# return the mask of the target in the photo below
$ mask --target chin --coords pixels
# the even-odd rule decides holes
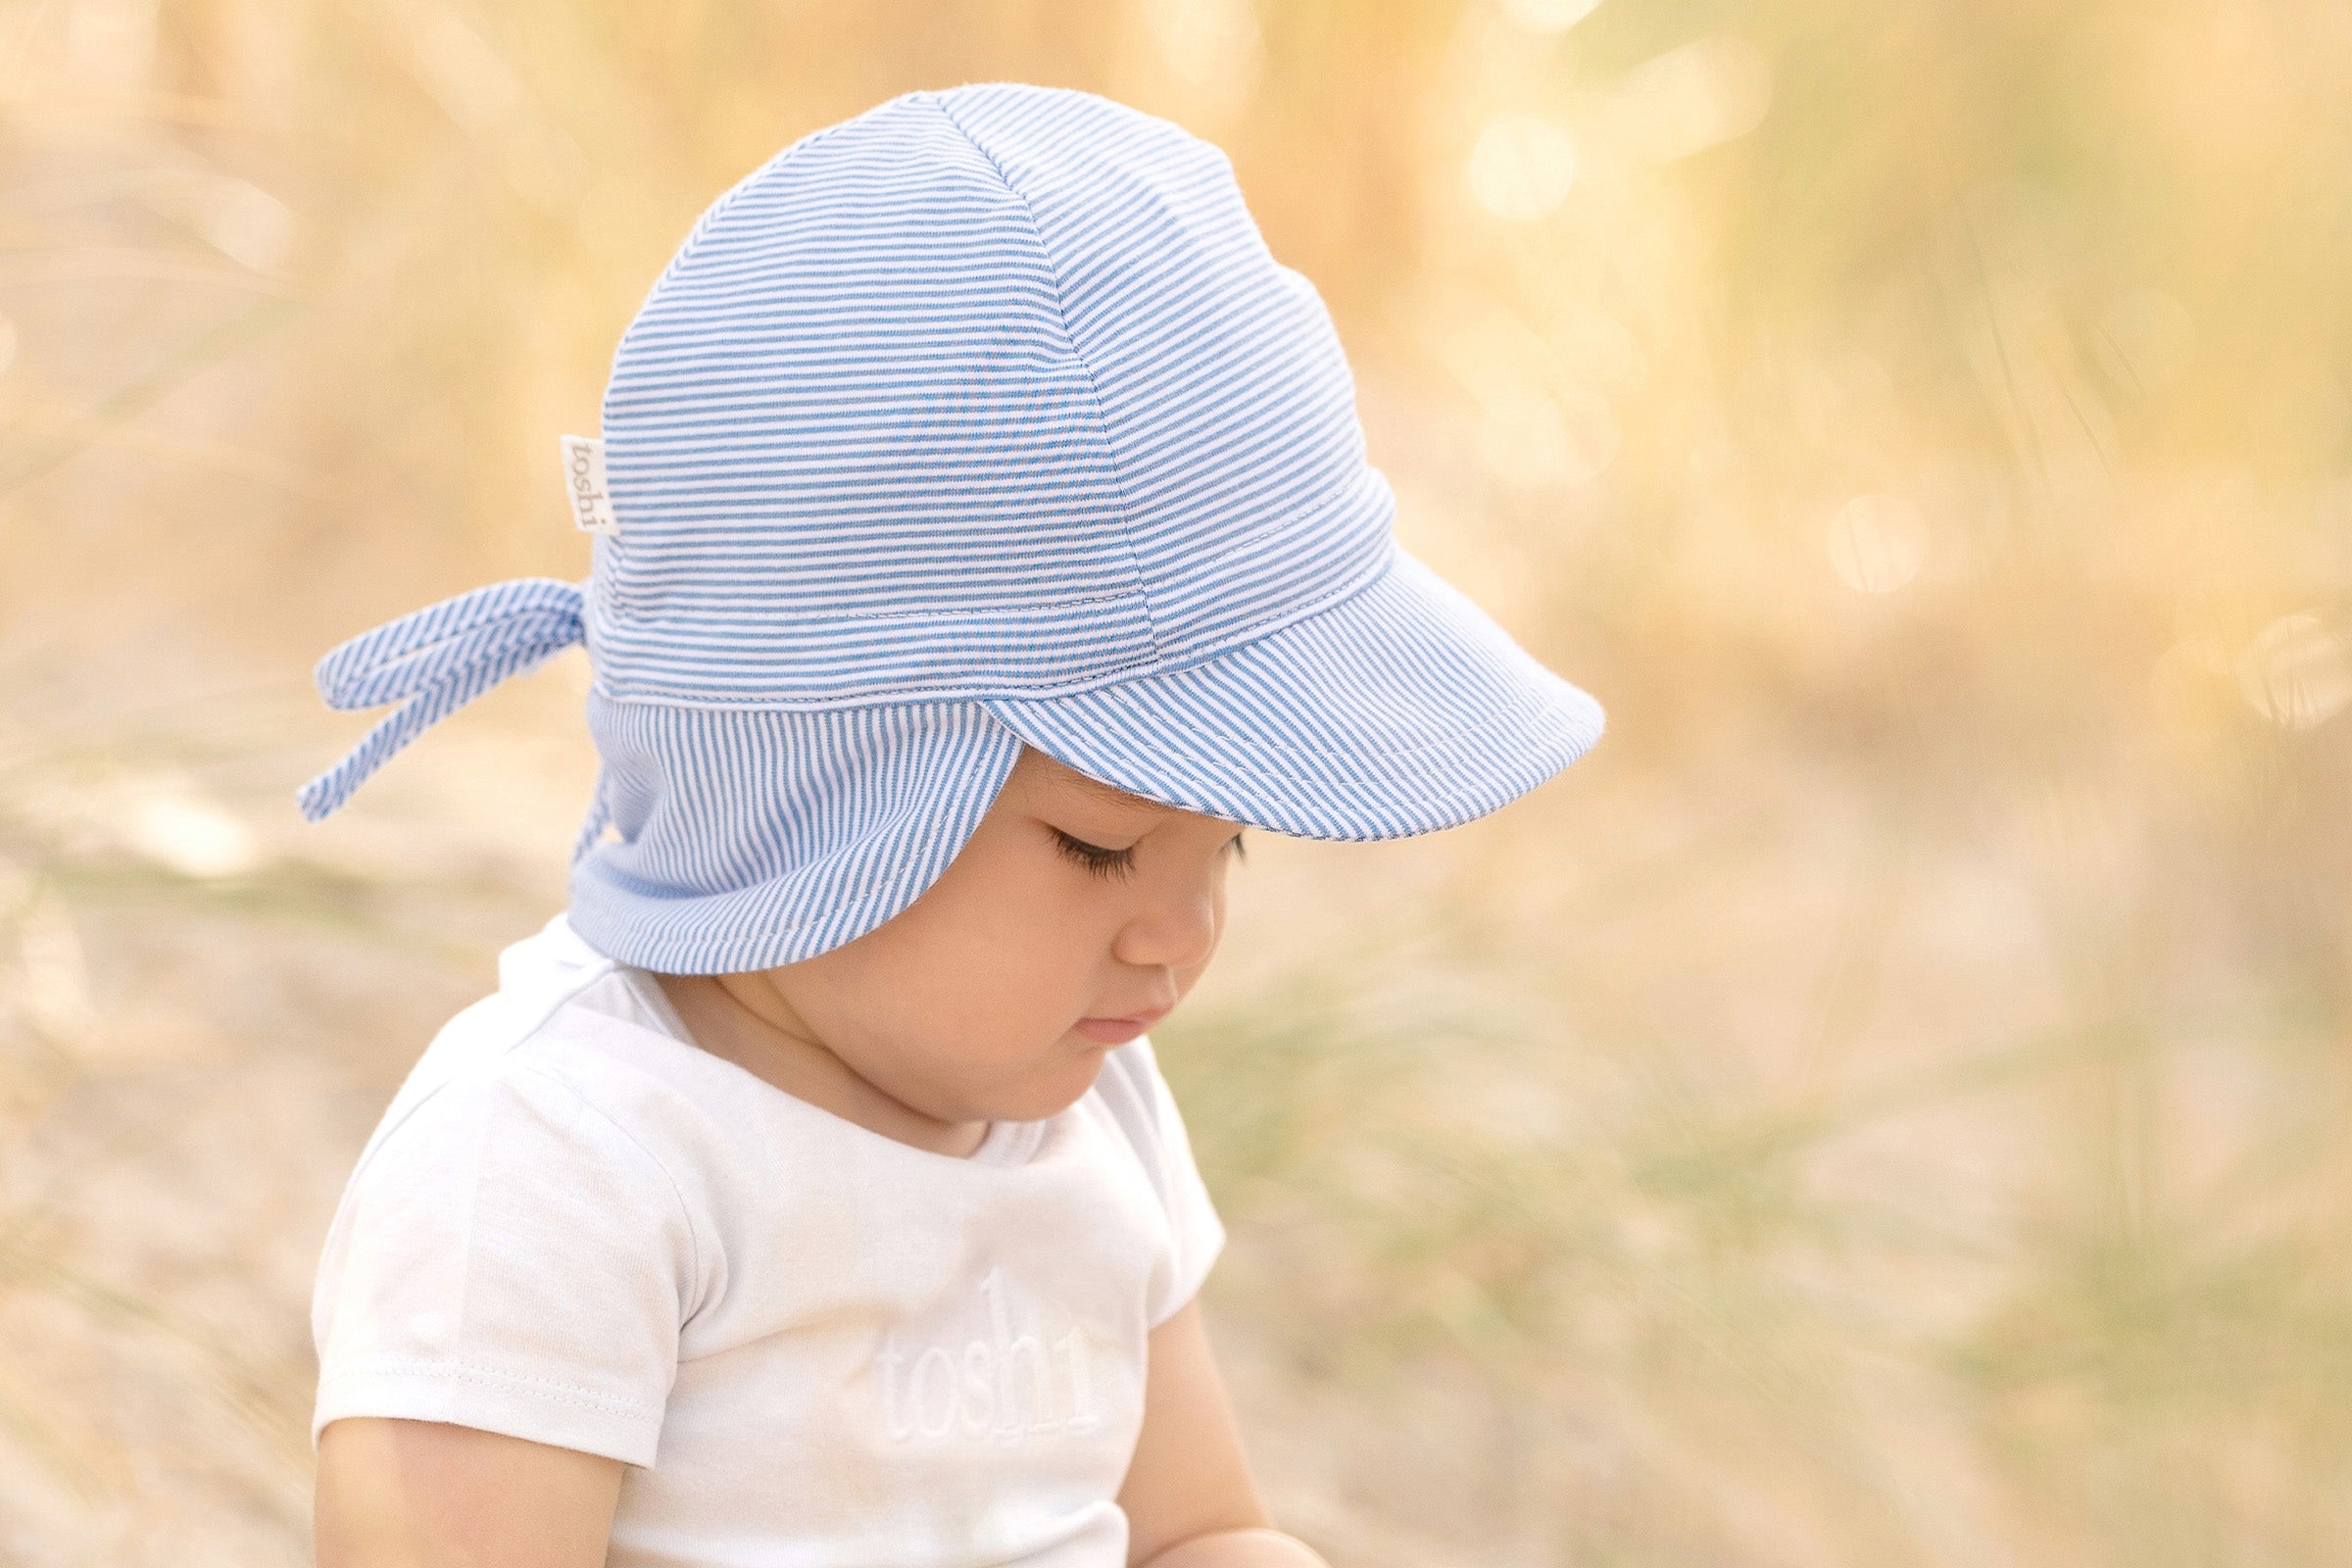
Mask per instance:
[[[1048,1119],[1077,1102],[1093,1086],[1112,1046],[1088,1044],[1082,1050],[1057,1055],[1055,1059],[1016,1087],[1008,1086],[1006,1094],[988,1113],[992,1119],[1030,1121]]]

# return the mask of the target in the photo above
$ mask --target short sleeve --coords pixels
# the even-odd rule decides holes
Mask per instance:
[[[619,1125],[561,1078],[513,1058],[445,1083],[373,1140],[347,1187],[321,1254],[313,1302],[313,1334],[320,1365],[312,1441],[336,1417],[366,1415],[450,1422],[651,1466],[696,1272],[694,1230],[678,1192],[660,1162]]]
[[[1153,1271],[1147,1309],[1149,1325],[1155,1328],[1193,1299],[1224,1246],[1227,1235],[1196,1163],[1185,1124],[1173,1096],[1158,1068],[1148,1036],[1112,1052],[1101,1086],[1113,1114],[1127,1132],[1155,1188],[1166,1216],[1172,1246],[1165,1267]]]

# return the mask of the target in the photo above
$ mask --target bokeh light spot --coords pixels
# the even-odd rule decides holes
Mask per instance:
[[[1504,0],[1502,11],[1511,22],[1532,31],[1549,33],[1563,31],[1594,11],[1601,0]]]
[[[1148,0],[1143,14],[1156,49],[1173,74],[1209,100],[1218,113],[1231,113],[1246,104],[1256,84],[1263,63],[1262,32],[1250,0]]]
[[[177,778],[160,776],[125,782],[118,803],[123,843],[146,858],[185,876],[207,879],[236,876],[253,870],[261,858],[254,835],[246,824]]]
[[[1479,433],[1479,453],[1489,469],[1504,482],[1527,487],[1573,486],[1592,482],[1616,459],[1621,440],[1619,424],[1606,399],[1583,391],[1563,398],[1531,390],[1514,394],[1487,396],[1486,416]]]
[[[210,181],[195,210],[196,224],[208,242],[222,254],[257,272],[268,274],[279,272],[289,258],[296,237],[297,220],[291,208],[276,196],[255,184],[231,177]]]
[[[1826,548],[1833,569],[1849,587],[1861,592],[1881,594],[1894,592],[1914,580],[1926,563],[1930,541],[1926,522],[1912,503],[1898,496],[1873,493],[1856,496],[1838,509],[1827,531]]]
[[[2250,706],[2282,729],[2308,730],[2324,722],[2352,703],[2352,657],[2344,638],[2316,614],[2301,612],[2272,622],[2253,638],[2235,661],[2239,686]]]
[[[1543,219],[1561,205],[1575,184],[1577,166],[1576,142],[1566,129],[1539,114],[1511,113],[1494,117],[1483,130],[1473,148],[1465,172],[1472,197],[1487,211],[1508,221],[1527,222]]]
[[[1676,47],[1632,68],[1619,81],[1618,98],[1636,145],[1650,159],[1667,163],[1748,133],[1762,121],[1772,98],[1772,73],[1760,52],[1742,38],[1715,34]]]

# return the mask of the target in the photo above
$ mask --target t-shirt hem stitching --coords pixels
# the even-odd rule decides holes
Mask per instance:
[[[457,1381],[483,1384],[539,1398],[614,1415],[639,1416],[658,1413],[661,1407],[558,1380],[509,1372],[453,1358],[429,1358],[380,1354],[353,1362],[319,1378],[320,1400],[346,1383],[375,1378],[428,1382]]]

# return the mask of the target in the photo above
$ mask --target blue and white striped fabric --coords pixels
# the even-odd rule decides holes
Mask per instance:
[[[1135,794],[1271,830],[1332,840],[1435,832],[1495,809],[1575,760],[1600,737],[1603,711],[1394,541],[1391,488],[1367,459],[1348,368],[1320,296],[1266,250],[1222,152],[1171,123],[1084,91],[986,82],[906,94],[798,141],[720,197],[696,223],[619,342],[603,403],[603,442],[615,533],[596,535],[585,591],[539,578],[474,590],[352,640],[319,666],[328,699],[412,700],[301,797],[315,820],[432,719],[577,635],[592,661],[587,719],[604,766],[571,864],[571,925],[612,956],[666,972],[723,972],[794,961],[855,938],[911,903],[958,851],[1025,744]]]
[[[315,820],[339,807],[360,782],[430,724],[511,675],[528,670],[584,637],[582,587],[551,578],[523,578],[455,596],[350,640],[330,652],[315,668],[315,682],[329,706],[339,710],[371,708],[406,699],[403,706],[377,724],[340,763],[303,786],[297,801],[306,817]]]

